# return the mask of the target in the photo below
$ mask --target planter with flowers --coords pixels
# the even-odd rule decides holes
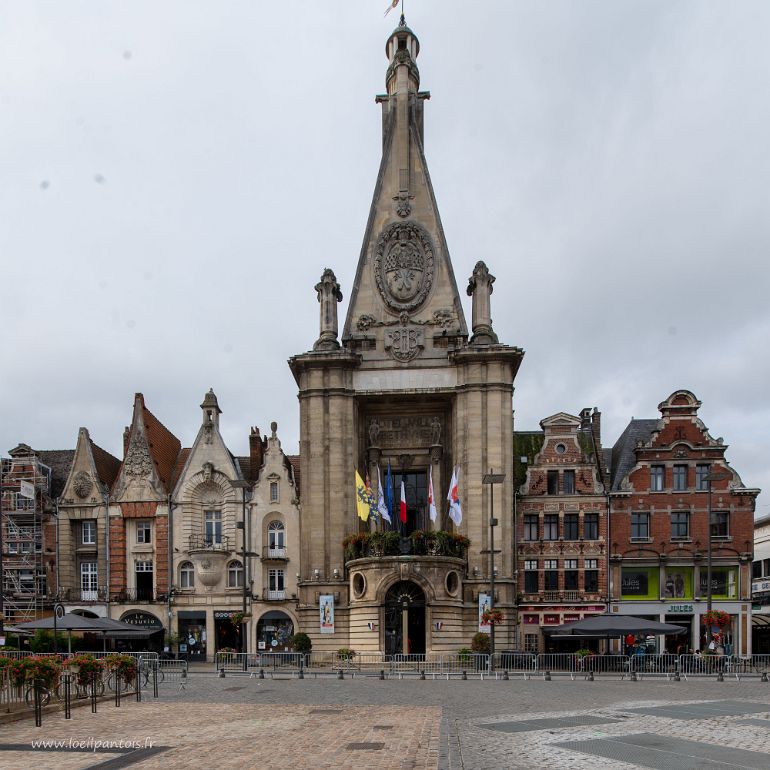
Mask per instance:
[[[68,660],[65,664],[69,671],[77,676],[77,684],[82,687],[88,687],[100,680],[104,669],[104,664],[102,660],[94,658],[91,654],[79,654]]]
[[[704,614],[702,618],[702,621],[707,627],[712,628],[716,627],[722,630],[728,627],[731,622],[731,616],[725,611],[712,609]]]
[[[127,685],[133,683],[137,674],[137,665],[135,660],[132,656],[123,654],[115,654],[107,656],[104,660],[105,667],[119,679],[122,679]]]
[[[504,615],[498,608],[493,608],[484,610],[481,617],[482,625],[498,625],[504,621]]]

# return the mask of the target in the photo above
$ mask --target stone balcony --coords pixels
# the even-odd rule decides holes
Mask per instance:
[[[463,536],[443,531],[415,532],[408,537],[402,537],[399,532],[392,531],[388,532],[369,532],[348,536],[343,542],[346,563],[359,559],[389,557],[449,557],[465,561],[469,541]]]

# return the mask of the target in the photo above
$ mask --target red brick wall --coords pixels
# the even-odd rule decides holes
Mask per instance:
[[[158,516],[155,520],[155,568],[156,590],[159,593],[166,593],[169,589],[168,560],[168,516]]]
[[[114,517],[110,517],[110,594],[120,593],[126,589],[126,540],[125,523],[122,518]]]

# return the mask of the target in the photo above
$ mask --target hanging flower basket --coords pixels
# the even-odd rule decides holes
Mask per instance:
[[[702,622],[708,627],[716,627],[723,629],[729,626],[731,622],[731,617],[728,613],[721,610],[711,610],[703,615]]]
[[[482,625],[498,625],[504,621],[503,613],[498,609],[487,609],[482,614]]]
[[[103,661],[88,654],[81,654],[69,659],[65,664],[70,673],[76,675],[78,684],[82,687],[86,687],[96,682],[101,678],[104,667]]]

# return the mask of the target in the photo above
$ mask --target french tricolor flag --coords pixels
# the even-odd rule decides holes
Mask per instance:
[[[406,504],[405,487],[403,478],[401,482],[400,493],[399,516],[401,523],[407,523],[407,511]]]

